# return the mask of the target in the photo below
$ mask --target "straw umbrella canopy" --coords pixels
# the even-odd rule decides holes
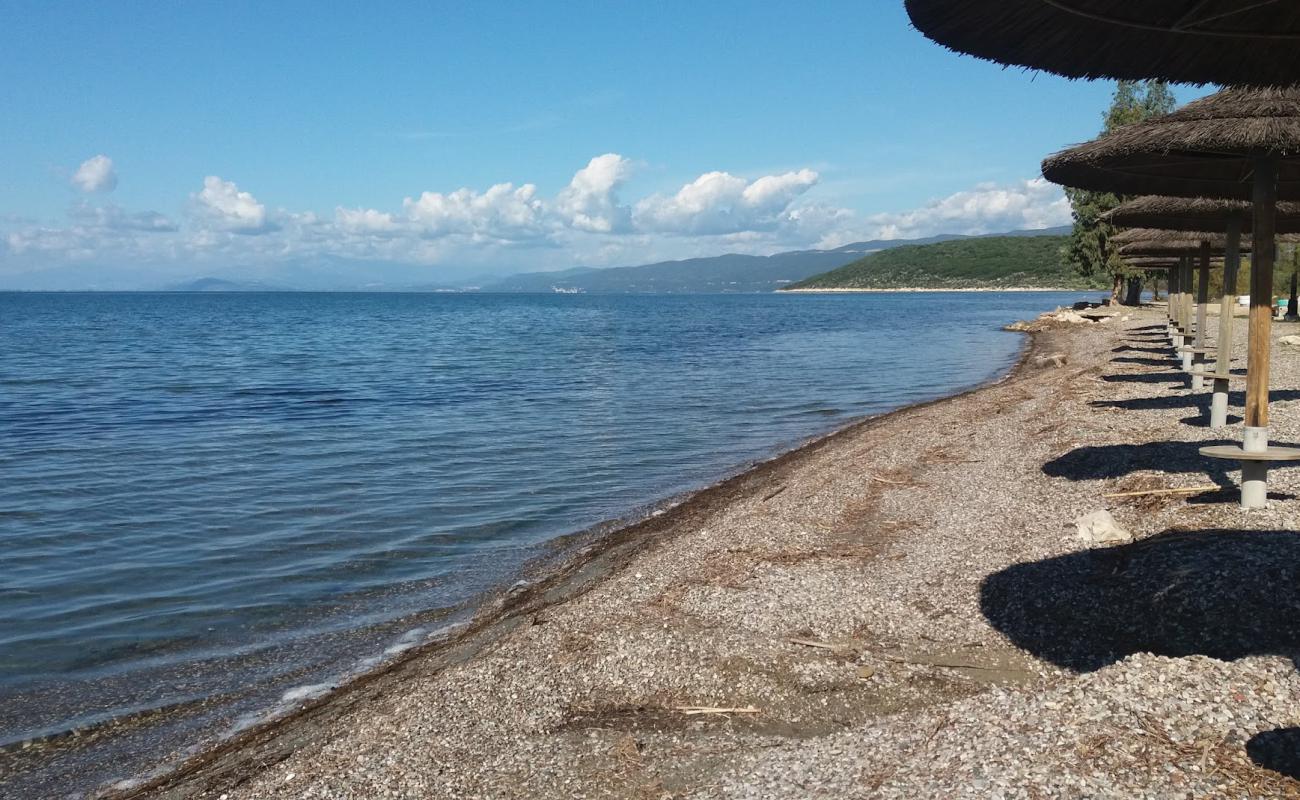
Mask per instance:
[[[1251,232],[1253,220],[1252,205],[1249,201],[1205,198],[1186,198],[1149,195],[1128,201],[1103,215],[1103,219],[1115,227],[1226,233],[1232,224],[1238,225],[1241,232]],[[1277,205],[1277,232],[1282,233],[1300,233],[1300,202],[1282,202]]]
[[[1264,86],[1290,86],[1300,75],[1300,4],[1265,0],[1143,0],[905,0],[905,6],[914,26],[927,37],[949,49],[1004,64],[1048,71],[1071,78],[1158,79],[1176,82]]]
[[[1227,237],[1221,233],[1168,230],[1151,228],[1129,228],[1111,237],[1111,242],[1120,245],[1119,254],[1139,255],[1133,251],[1143,246],[1159,249],[1155,255],[1199,249],[1202,244],[1209,244],[1212,250],[1222,253],[1227,243]],[[1141,255],[1150,255],[1154,253],[1141,253]]]
[[[1178,239],[1170,239],[1166,241],[1134,242],[1121,246],[1118,250],[1118,254],[1122,257],[1175,257],[1196,253],[1204,243],[1196,240]],[[1211,256],[1221,256],[1225,253],[1222,244],[1216,247],[1213,243],[1209,243]]]
[[[1272,284],[1278,200],[1300,200],[1300,88],[1248,90],[1233,88],[1196,101],[1166,116],[1130,125],[1048,158],[1043,166],[1047,179],[1073,187],[1133,195],[1149,194],[1251,200],[1253,209],[1253,247],[1244,448],[1204,448],[1205,456],[1238,458],[1243,464],[1243,505],[1256,508],[1266,503],[1266,462],[1300,455],[1267,447],[1268,391]]]
[[[1165,256],[1135,256],[1133,257],[1126,257],[1122,259],[1126,265],[1134,269],[1149,271],[1157,271],[1164,270],[1178,266],[1178,259]]]
[[[1275,200],[1300,200],[1300,88],[1267,90],[1228,89],[1190,103],[1168,115],[1126,126],[1092,141],[1053,155],[1044,161],[1044,175],[1054,182],[1074,187],[1129,195],[1156,194],[1181,197],[1254,200],[1252,176],[1257,162],[1276,158]]]

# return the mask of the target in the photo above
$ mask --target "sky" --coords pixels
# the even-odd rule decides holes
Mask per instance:
[[[1066,80],[951,54],[911,29],[899,0],[832,2],[492,2],[386,3],[0,2],[0,288],[151,288],[198,276],[379,286],[461,284],[496,274],[586,266],[615,266],[731,252],[762,254],[877,239],[1048,227],[1070,222],[1063,195],[1038,175],[1043,156],[1096,135],[1114,85]],[[1176,86],[1180,102],[1206,93]]]

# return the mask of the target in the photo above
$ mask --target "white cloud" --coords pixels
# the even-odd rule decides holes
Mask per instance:
[[[257,201],[249,192],[240,191],[234,182],[226,181],[216,176],[206,176],[202,190],[192,196],[203,218],[218,229],[241,234],[261,234],[276,229],[275,225],[269,222],[265,206]]]
[[[812,170],[805,169],[776,176],[766,176],[751,182],[725,172],[718,171],[706,173],[684,186],[673,196],[652,195],[637,203],[633,219],[639,229],[676,234],[711,235],[733,233],[750,230],[772,230],[788,218],[786,213],[793,201],[817,183],[820,175]]]
[[[910,238],[941,233],[977,234],[1001,232],[1016,229],[1034,229],[1068,224],[1071,220],[1069,203],[1060,188],[1040,177],[1009,186],[982,184],[971,190],[958,192],[910,211],[872,215],[867,220],[870,238]]]
[[[506,242],[539,238],[544,232],[542,225],[545,204],[537,197],[536,185],[525,184],[517,188],[511,183],[495,184],[482,194],[465,187],[447,194],[425,191],[417,199],[405,198],[402,205],[410,220],[418,225],[423,234],[431,237],[464,234],[479,240],[495,240]]]
[[[618,204],[616,192],[632,174],[632,162],[619,154],[609,153],[591,159],[587,166],[577,172],[568,186],[558,194],[556,208],[566,224],[578,230],[596,233],[624,232],[631,226],[631,210]]]
[[[102,192],[110,192],[117,186],[117,177],[112,160],[107,156],[100,154],[84,161],[72,176],[71,183],[85,193]]]
[[[810,194],[821,178],[810,168],[747,179],[721,170],[704,173],[671,193],[622,199],[633,177],[635,162],[615,152],[590,158],[554,195],[543,196],[533,183],[502,183],[483,189],[427,190],[389,209],[335,207],[332,215],[271,209],[232,182],[210,175],[190,198],[191,214],[178,222],[155,211],[129,211],[108,203],[80,202],[61,224],[16,217],[0,217],[0,273],[42,268],[59,260],[197,269],[207,263],[215,270],[232,263],[254,266],[335,258],[381,270],[383,264],[442,266],[428,277],[508,267],[521,270],[587,265],[622,265],[734,252],[760,254],[799,249],[830,248],[868,239],[917,237],[940,233],[984,233],[1069,223],[1069,206],[1060,190],[1040,178],[1003,186],[983,184],[905,211],[868,215],[818,200]],[[93,158],[83,166],[87,186],[104,186],[113,164],[104,156],[99,177],[91,180]]]
[[[349,209],[337,206],[335,213],[335,221],[339,228],[348,233],[378,235],[396,233],[400,228],[400,224],[391,213],[382,212],[372,209]]]

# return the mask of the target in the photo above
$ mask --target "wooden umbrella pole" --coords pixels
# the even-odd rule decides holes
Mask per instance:
[[[1277,190],[1279,163],[1277,157],[1263,156],[1254,159],[1254,212],[1245,411],[1245,424],[1242,449],[1248,457],[1241,461],[1242,475],[1241,504],[1243,508],[1264,508],[1267,504],[1267,475],[1268,461],[1262,455],[1268,453],[1270,330],[1271,326]]]
[[[1181,304],[1183,337],[1184,347],[1180,354],[1183,372],[1191,372],[1193,364],[1193,354],[1190,348],[1195,347],[1193,308],[1194,288],[1192,262],[1190,254],[1184,254],[1180,259],[1184,285]]]
[[[1172,301],[1174,305],[1173,315],[1174,343],[1176,347],[1182,347],[1184,342],[1183,318],[1183,297],[1186,289],[1182,258],[1180,258],[1177,266],[1174,270],[1177,282],[1178,289],[1176,298]]]
[[[1210,260],[1210,244],[1207,240],[1200,243],[1200,256],[1198,268],[1196,302],[1196,329],[1195,344],[1196,350],[1193,354],[1193,371],[1192,390],[1201,392],[1204,388],[1204,378],[1195,367],[1204,363],[1203,351],[1207,343],[1205,335],[1207,324],[1207,314]]]
[[[1250,287],[1250,301],[1245,422],[1247,428],[1266,429],[1269,423],[1268,404],[1270,342],[1275,236],[1278,169],[1278,160],[1274,157],[1260,157],[1255,160],[1253,245]],[[1262,447],[1267,445],[1266,433]]]
[[[1220,309],[1213,389],[1210,412],[1210,428],[1221,429],[1227,425],[1227,419],[1230,365],[1233,337],[1233,313],[1236,302],[1236,284],[1240,261],[1240,241],[1242,224],[1240,218],[1231,218],[1228,223],[1226,231],[1223,282]]]
[[[1168,272],[1165,273],[1165,315],[1169,321],[1169,325],[1170,333],[1173,333],[1174,325],[1174,298],[1178,296],[1178,280],[1174,276],[1174,268],[1170,267]]]

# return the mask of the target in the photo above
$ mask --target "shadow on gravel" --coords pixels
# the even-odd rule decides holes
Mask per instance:
[[[1116,408],[1127,410],[1159,410],[1194,407],[1200,407],[1209,402],[1207,393],[1198,393],[1104,401],[1098,400],[1090,401],[1090,406]],[[1275,390],[1270,393],[1270,399],[1275,402],[1300,399],[1300,390]],[[1230,391],[1229,396],[1229,405],[1241,408],[1244,404],[1244,391]]]
[[[1211,474],[1215,482],[1222,486],[1234,485],[1226,476],[1228,462],[1205,458],[1199,454],[1199,447],[1231,443],[1226,439],[1195,442],[1157,442],[1135,445],[1082,446],[1043,464],[1042,470],[1047,476],[1064,478],[1074,481],[1116,478],[1138,471],[1158,471],[1170,473],[1198,472]]]
[[[1110,359],[1114,363],[1129,363],[1143,365],[1162,367],[1171,367],[1175,362],[1172,356],[1166,358],[1125,357],[1121,356]]]
[[[992,625],[1029,653],[1065,668],[1084,672],[1097,670],[1140,651],[1173,657],[1203,655],[1226,661],[1252,655],[1300,656],[1300,533],[1289,531],[1246,531],[1216,529],[1185,532],[1169,531],[1125,546],[1077,552],[1007,568],[986,578],[981,585],[981,610]]]
[[[1160,353],[1169,353],[1171,348],[1165,347],[1140,347],[1129,345],[1123,345],[1114,349],[1110,352],[1137,352]]]
[[[1240,489],[1236,484],[1230,484],[1212,492],[1205,492],[1186,498],[1186,502],[1190,505],[1206,505],[1228,503],[1239,503],[1241,494]],[[1287,493],[1269,491],[1266,498],[1271,501],[1285,501],[1297,499],[1295,495]]]
[[[1190,375],[1180,371],[1178,372],[1144,373],[1120,373],[1102,376],[1102,381],[1120,383],[1187,383],[1190,379]]]
[[[1181,424],[1193,427],[1205,428],[1209,428],[1209,403],[1208,400],[1203,404],[1203,411],[1195,415],[1184,417],[1179,420]],[[1228,424],[1235,424],[1243,421],[1242,417],[1233,414],[1229,414],[1226,419]]]
[[[1256,765],[1282,774],[1293,779],[1300,779],[1300,728],[1283,728],[1255,734],[1246,744],[1247,755]]]

